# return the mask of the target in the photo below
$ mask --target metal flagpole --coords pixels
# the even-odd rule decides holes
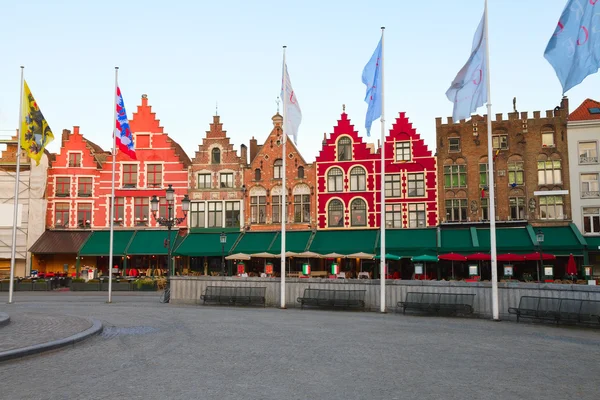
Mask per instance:
[[[115,199],[115,180],[116,158],[116,121],[117,117],[116,102],[116,97],[118,85],[118,71],[119,67],[115,67],[115,87],[113,93],[113,119],[112,123],[113,127],[113,147],[111,189],[111,205],[109,226],[110,226],[109,252],[108,265],[109,272],[108,295],[108,303],[112,303],[112,262],[113,256],[114,234],[114,221]]]
[[[492,112],[490,76],[489,38],[488,31],[488,1],[485,0],[485,23],[486,61],[487,91],[487,124],[488,158],[488,174],[489,196],[490,237],[491,257],[492,293],[492,312],[493,320],[499,320],[498,289],[497,264],[495,203],[494,172],[493,147],[492,144]]]
[[[285,284],[286,274],[286,266],[285,268],[286,258],[285,254],[286,250],[286,218],[287,214],[286,199],[286,139],[287,135],[285,131],[286,116],[287,98],[288,97],[286,83],[287,70],[285,52],[287,46],[283,46],[283,74],[282,78],[283,90],[283,105],[282,144],[282,196],[281,205],[282,209],[281,234],[281,259],[280,298],[280,307],[285,310],[286,306],[286,288]]]
[[[16,175],[14,197],[14,208],[12,234],[11,258],[10,271],[9,294],[9,304],[13,304],[14,281],[15,273],[16,251],[17,228],[18,218],[18,210],[19,206],[18,202],[20,182],[20,167],[21,145],[23,110],[23,99],[24,77],[24,66],[21,66],[20,94],[19,109],[19,116],[17,141],[16,164]]]
[[[386,261],[385,256],[386,252],[385,239],[386,241],[385,232],[385,133],[384,80],[384,33],[385,27],[381,27],[382,32],[381,45],[381,63],[380,67],[381,79],[381,116],[380,120],[381,124],[381,188],[381,220],[380,224],[381,236],[381,243],[380,248],[381,252],[380,257],[380,312],[384,313],[386,309],[386,302],[385,269]]]

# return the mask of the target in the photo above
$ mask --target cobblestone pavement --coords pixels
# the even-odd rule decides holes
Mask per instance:
[[[234,308],[211,306],[176,306],[159,304],[157,295],[115,295],[113,304],[106,304],[106,295],[63,293],[18,295],[15,305],[0,304],[1,312],[59,313],[101,319],[105,325],[104,333],[69,348],[43,355],[0,364],[0,399],[19,399],[385,399],[599,399],[600,329],[559,327],[549,324],[518,323],[458,318],[409,316],[360,312]]]

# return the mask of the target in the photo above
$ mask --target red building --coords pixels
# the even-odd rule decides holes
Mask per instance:
[[[380,224],[381,157],[372,144],[364,143],[344,111],[329,138],[324,139],[323,146],[316,160],[317,170],[316,182],[317,194],[317,217],[319,229],[378,228]],[[386,177],[386,223],[388,228],[417,228],[437,225],[437,217],[436,160],[404,114],[401,112],[386,139],[385,169]]]

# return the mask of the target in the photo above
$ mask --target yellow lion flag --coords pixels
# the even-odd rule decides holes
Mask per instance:
[[[24,92],[22,108],[23,121],[21,121],[20,138],[21,147],[25,150],[30,158],[35,160],[38,166],[45,148],[50,142],[54,140],[54,136],[38,105],[33,96],[26,82],[24,82]]]

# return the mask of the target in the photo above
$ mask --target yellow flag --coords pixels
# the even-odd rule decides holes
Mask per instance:
[[[24,92],[22,108],[23,120],[21,121],[20,138],[21,147],[27,152],[28,156],[36,161],[36,165],[38,165],[43,154],[45,148],[50,142],[54,140],[54,136],[51,130],[31,92],[26,82],[24,82]]]

